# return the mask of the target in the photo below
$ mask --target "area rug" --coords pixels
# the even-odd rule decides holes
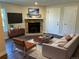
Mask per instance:
[[[42,55],[42,46],[41,45],[37,45],[37,47],[31,50],[33,51],[28,54],[31,56],[32,56],[37,59],[49,59],[45,57]],[[79,59],[79,47],[78,47],[72,56],[71,59]]]
[[[13,43],[11,39],[10,39],[6,41],[6,50],[8,55],[8,59],[49,59],[45,57],[42,55],[42,45],[36,45],[36,47],[29,51],[28,50],[28,55],[25,55],[27,56],[23,58],[22,55],[24,54],[16,53],[16,54],[12,52],[13,50]],[[79,45],[75,52],[71,58],[72,59],[79,59]]]
[[[37,59],[49,59],[45,57],[42,55],[42,46],[40,45],[38,45],[30,51],[28,52],[30,56],[31,56]]]
[[[24,54],[20,52],[17,52],[13,53],[7,56],[9,57],[6,59],[37,59],[27,54],[24,56]]]

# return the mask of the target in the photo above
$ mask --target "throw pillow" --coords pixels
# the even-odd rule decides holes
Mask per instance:
[[[66,36],[62,37],[68,41],[69,41],[73,38],[69,35],[64,35]]]
[[[56,43],[64,43],[68,41],[65,39],[60,39],[55,42]]]
[[[63,47],[67,42],[67,40],[65,39],[59,39],[59,41],[55,43],[59,45],[57,46]]]

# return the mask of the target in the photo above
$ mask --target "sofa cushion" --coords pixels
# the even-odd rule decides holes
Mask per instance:
[[[65,39],[57,39],[55,38],[53,43],[52,46],[58,46],[63,47],[68,41]]]
[[[29,42],[25,42],[26,51],[27,50],[28,50],[34,47],[35,45],[36,47],[36,44]]]
[[[55,42],[51,45],[56,46],[65,47],[63,46],[69,42],[67,41],[69,41],[76,35],[74,34],[69,34],[71,35],[66,35],[59,39],[57,38],[53,38],[53,42]]]

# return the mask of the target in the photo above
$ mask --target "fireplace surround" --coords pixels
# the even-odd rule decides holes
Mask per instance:
[[[25,19],[25,32],[28,33],[42,33],[43,31],[43,19]]]

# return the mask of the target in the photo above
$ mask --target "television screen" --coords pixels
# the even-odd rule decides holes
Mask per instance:
[[[8,23],[11,24],[18,23],[22,23],[22,13],[7,13],[8,19]]]

